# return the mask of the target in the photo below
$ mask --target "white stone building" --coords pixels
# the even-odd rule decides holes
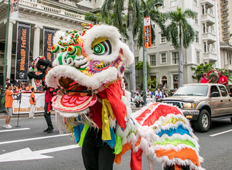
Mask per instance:
[[[221,68],[220,49],[218,11],[217,1],[213,0],[164,0],[163,7],[160,7],[160,12],[164,12],[175,11],[177,6],[182,8],[182,10],[190,9],[197,13],[197,17],[195,20],[191,19],[188,19],[189,24],[192,26],[195,31],[195,40],[188,49],[183,49],[184,77],[184,83],[191,83],[196,82],[192,77],[193,72],[191,71],[191,67],[197,65],[201,63],[214,63],[215,67]],[[148,75],[152,80],[156,78],[159,84],[165,85],[168,90],[173,89],[178,86],[178,67],[179,57],[178,52],[162,35],[161,29],[155,24],[156,39],[153,47],[147,50],[147,60],[151,67],[151,71],[148,71]],[[137,49],[136,41],[135,44],[135,61],[143,61],[142,49]],[[142,71],[136,76],[137,88],[140,83],[139,81],[142,76]]]
[[[84,20],[84,14],[92,8],[79,7],[73,2],[66,0],[19,0],[19,14],[18,18],[14,20],[10,20],[9,27],[8,35],[7,58],[7,78],[14,78],[15,64],[16,43],[17,29],[17,22],[28,24],[31,26],[30,49],[30,57],[29,61],[43,54],[43,29],[48,28],[56,30],[61,30],[63,31],[76,29],[81,31],[83,22],[88,22]],[[0,62],[0,73],[2,76],[3,70],[4,49],[5,45],[6,21],[6,19],[8,0],[0,0]]]

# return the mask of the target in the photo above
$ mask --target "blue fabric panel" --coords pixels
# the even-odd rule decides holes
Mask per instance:
[[[111,140],[105,140],[102,142],[108,143],[109,146],[113,149],[114,149],[116,142],[116,140],[115,133],[113,128],[110,128],[111,138]]]
[[[84,125],[82,124],[80,124],[78,125],[74,127],[73,126],[74,135],[76,142],[76,143],[80,143],[79,142],[83,128],[84,128]]]
[[[190,136],[191,136],[188,130],[183,127],[183,125],[179,125],[176,129],[172,129],[172,128],[168,130],[162,130],[161,128],[161,133],[160,131],[157,135],[161,137],[162,135],[167,134],[168,136],[172,136],[174,134],[180,134],[182,135],[186,134]]]

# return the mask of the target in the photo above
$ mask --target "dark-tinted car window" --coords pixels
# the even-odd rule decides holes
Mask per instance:
[[[210,93],[211,95],[213,92],[217,92],[219,95],[216,97],[220,97],[220,93],[217,87],[218,86],[211,86]]]
[[[219,88],[223,97],[227,96],[228,94],[226,88],[223,86],[219,86]]]

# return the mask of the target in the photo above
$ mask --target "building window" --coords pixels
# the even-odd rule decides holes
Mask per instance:
[[[156,76],[150,76],[152,82],[155,80],[156,80]],[[156,88],[156,84],[154,83],[151,84],[151,88]]]
[[[203,4],[202,6],[202,13],[204,16],[205,12],[205,8]]]
[[[178,88],[178,75],[173,75],[173,85],[174,89],[177,88]]]
[[[150,55],[150,66],[156,66],[156,54],[154,55]]]
[[[173,7],[178,5],[178,4],[177,0],[170,0],[170,7]]]
[[[161,63],[166,63],[167,62],[166,53],[161,53]]]
[[[210,8],[210,14],[213,15],[213,8]]]
[[[161,80],[163,88],[167,88],[167,77],[166,76],[162,76],[162,80]]]
[[[200,64],[200,52],[198,51],[197,50],[196,55],[197,64]]]
[[[173,52],[172,55],[172,64],[178,64],[179,62],[179,53],[177,52]]]
[[[206,33],[206,25],[207,24],[203,23],[203,33]]]
[[[211,29],[211,33],[214,33],[214,26],[212,24]]]
[[[194,13],[196,14],[195,23],[198,24],[198,13]]]
[[[206,54],[207,50],[207,44],[208,43],[204,42],[204,51]]]
[[[227,52],[227,62],[230,66],[232,62],[231,60],[232,60],[231,56],[232,58],[231,53]]]
[[[199,32],[197,30],[195,33],[195,38],[197,43],[199,43]]]
[[[139,57],[135,57],[135,63],[139,62]]]
[[[166,38],[162,33],[161,36],[161,43],[166,43]]]
[[[194,0],[194,5],[198,6],[197,5],[197,0]]]

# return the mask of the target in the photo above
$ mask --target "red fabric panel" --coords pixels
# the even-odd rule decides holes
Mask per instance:
[[[183,115],[182,114],[178,109],[178,108],[172,106],[162,105],[163,104],[159,105],[153,113],[146,119],[142,125],[144,126],[148,125],[146,126],[150,126],[152,125],[162,116],[166,117],[169,114],[173,114],[177,115],[179,114]]]
[[[120,127],[122,127],[124,129],[126,128],[126,124],[125,117],[127,112],[126,107],[122,101],[121,102],[121,98],[124,92],[121,87],[121,80],[118,81],[108,86],[108,88],[106,90],[107,97],[110,102],[114,115]]]
[[[130,164],[131,170],[141,170],[142,168],[142,151],[140,148],[137,152],[133,152],[133,150],[131,150],[131,160]]]
[[[99,128],[102,128],[102,105],[101,103],[97,101],[93,106],[89,107],[90,111],[90,118],[96,123]]]
[[[52,99],[53,95],[53,93],[48,90],[46,90],[45,95],[45,103],[50,103]]]
[[[143,121],[146,116],[150,113],[151,113],[151,110],[158,104],[160,103],[155,103],[151,105],[142,113],[142,114],[137,117],[136,116],[136,121],[137,119],[138,123],[142,123],[140,122]]]

